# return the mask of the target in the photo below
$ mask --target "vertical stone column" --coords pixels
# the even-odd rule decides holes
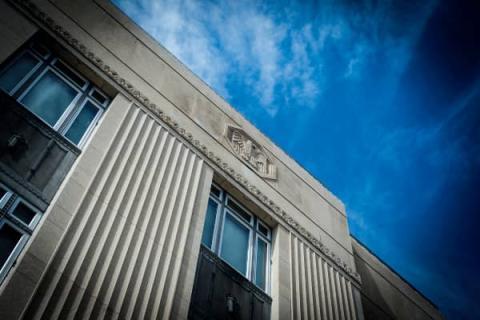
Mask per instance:
[[[291,262],[290,259],[290,248],[289,231],[279,224],[274,231],[272,259],[271,284],[272,306],[272,320],[281,319],[290,319],[291,315],[291,302],[290,298],[291,292],[290,269]]]
[[[193,215],[184,256],[182,261],[181,272],[181,276],[178,282],[173,304],[172,311],[170,317],[172,319],[187,319],[189,310],[191,297],[194,283],[199,254],[200,250],[201,240],[208,202],[210,190],[213,178],[213,170],[209,166],[205,166],[202,178],[200,183],[199,190],[195,204],[196,215]]]
[[[357,312],[357,316],[358,320],[364,320],[364,314],[363,310],[361,293],[358,289],[352,286],[353,298]]]
[[[291,284],[291,319],[325,319],[348,320],[359,320],[361,311],[354,300],[355,288],[350,279],[346,278],[343,273],[300,238],[293,233],[290,234]]]
[[[113,101],[43,217],[41,222],[0,293],[0,319],[36,318],[61,319],[67,318],[88,319],[96,318],[149,319],[186,319],[195,270],[203,223],[213,171],[190,147],[177,138],[148,113],[119,94]]]

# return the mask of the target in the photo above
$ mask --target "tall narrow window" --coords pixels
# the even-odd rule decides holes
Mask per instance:
[[[12,255],[19,243],[23,233],[20,232],[9,223],[3,220],[0,227],[0,266],[3,268],[6,264],[6,263]]]
[[[15,262],[15,261],[41,218],[41,212],[4,186],[0,184],[0,283],[2,282]]]
[[[256,285],[265,290],[266,286],[266,274],[267,270],[268,252],[268,243],[260,237],[257,240],[257,249],[255,269],[256,269],[255,276],[255,281]]]
[[[100,108],[95,105],[91,100],[87,100],[83,107],[75,117],[70,127],[67,131],[65,135],[69,140],[77,144],[80,142],[85,133],[88,129],[90,125],[94,120],[101,112]]]
[[[107,96],[77,72],[57,57],[46,47],[37,43],[32,43],[29,47],[19,53],[0,69],[0,88],[15,98],[27,109],[73,143],[81,147],[89,133],[109,103]]]
[[[257,217],[253,215],[240,204],[224,191],[213,184],[211,191],[206,214],[202,238],[202,244],[217,254],[229,265],[254,283],[265,292],[269,292],[270,253],[271,241],[271,233],[270,228]]]
[[[222,241],[220,255],[221,257],[244,275],[247,276],[248,258],[249,253],[250,229],[231,214],[232,213],[227,212],[224,219]]]
[[[212,249],[215,224],[218,210],[219,206],[218,202],[212,199],[209,199],[204,226],[202,238],[202,243],[206,246]]]

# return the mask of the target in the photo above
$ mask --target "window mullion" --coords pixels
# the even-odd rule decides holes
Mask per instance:
[[[214,234],[212,246],[212,251],[216,253],[218,255],[220,255],[221,242],[221,238],[223,231],[224,217],[225,213],[226,215],[224,203],[224,198],[222,198],[222,199],[219,203],[219,207],[217,208],[217,212],[215,224],[214,229]]]
[[[20,96],[26,91],[26,89],[30,87],[33,82],[37,79],[46,67],[48,64],[45,60],[41,59],[40,60],[40,65],[37,66],[34,72],[27,77],[19,87],[15,88],[15,90],[11,96],[16,100],[19,100]],[[31,51],[27,50],[28,53],[32,54]]]
[[[45,47],[48,54],[42,56],[42,52],[34,48],[36,44],[31,42],[14,57],[1,65],[0,76],[6,74],[3,89],[8,94],[60,135],[65,135],[78,115],[84,110],[78,123],[81,128],[75,129],[75,139],[73,143],[79,147],[84,145],[94,126],[98,122],[108,105],[110,100],[108,96],[80,73]],[[90,101],[87,109],[83,109],[86,100]],[[52,88],[52,90],[45,90],[45,88]],[[14,70],[7,74],[10,70]]]
[[[219,203],[213,234],[212,247],[212,251],[243,274],[246,278],[263,290],[268,293],[270,290],[271,277],[270,279],[271,249],[271,229],[256,216],[240,206],[251,218],[250,222],[245,221],[245,218],[236,212],[235,208],[230,208],[230,204],[229,200],[234,200],[222,190],[223,197],[219,200],[213,192],[209,197],[215,200]],[[245,228],[244,232],[248,232],[248,243],[246,247],[242,244],[242,250],[248,250],[244,253],[246,258],[246,269],[241,271],[239,268],[230,262],[231,256],[228,256],[228,250],[233,250],[237,247],[232,247],[233,240],[230,236],[225,237],[227,230],[227,214],[229,221],[228,231],[232,227],[231,223],[234,221]],[[257,227],[260,223],[265,230],[259,231]],[[260,259],[265,259],[265,261],[257,261],[261,253]],[[263,269],[257,270],[257,263]],[[258,280],[259,271],[262,278]],[[228,241],[228,246],[225,248],[226,241]],[[260,252],[259,246],[262,247]]]
[[[66,133],[78,114],[80,113],[87,100],[86,99],[88,95],[87,92],[89,91],[81,91],[80,95],[76,97],[72,103],[65,111],[66,113],[58,120],[62,122],[59,123],[57,131],[62,135]]]
[[[249,231],[251,232],[253,240],[252,241],[251,252],[251,256],[252,258],[250,263],[251,267],[251,273],[250,280],[255,283],[256,279],[255,280],[256,274],[256,261],[257,257],[256,254],[257,248],[256,250],[257,244],[257,240],[258,242],[257,236],[254,230]],[[256,220],[256,218],[253,219]]]
[[[4,218],[6,220],[12,225],[13,225],[22,231],[25,234],[30,235],[34,232],[31,229],[20,222],[19,222],[17,218],[10,213],[7,213]]]

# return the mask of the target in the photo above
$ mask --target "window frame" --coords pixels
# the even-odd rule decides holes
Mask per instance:
[[[0,89],[10,95],[20,104],[37,118],[55,131],[61,135],[71,143],[81,149],[86,143],[91,135],[94,128],[99,122],[112,100],[109,96],[86,77],[76,70],[60,57],[53,53],[48,46],[41,41],[32,41],[21,50],[17,51],[11,59],[5,64],[1,66],[0,75],[17,63],[22,56],[29,55],[37,61],[36,65],[22,77],[20,81],[10,90]],[[69,87],[75,90],[76,94],[74,98],[53,125],[50,124],[40,116],[30,110],[22,100],[26,97],[44,76],[47,72],[51,72]],[[89,124],[78,143],[75,143],[65,136],[68,131],[89,100],[99,111]],[[73,79],[72,80],[73,75],[83,82],[83,86]],[[99,97],[104,98],[103,102],[97,100],[94,93],[99,95]],[[40,46],[45,54],[37,51]],[[74,74],[70,76],[63,68]]]
[[[32,205],[27,202],[22,198],[18,196],[17,196],[12,205],[8,208],[7,215],[9,219],[19,223],[16,224],[19,224],[25,228],[27,232],[33,233],[33,231],[38,224],[40,220],[42,215],[39,210]],[[30,209],[35,212],[35,216],[32,219],[28,225],[13,213],[20,203],[21,203]]]
[[[13,267],[26,244],[31,236],[21,228],[20,228],[14,223],[5,218],[5,216],[0,219],[0,229],[6,224],[21,234],[21,236],[18,242],[10,253],[3,266],[0,266],[0,285],[8,274],[12,267]]]
[[[38,55],[42,60],[46,60],[52,56],[52,53],[50,49],[41,42],[33,41],[35,42],[30,43],[29,48],[30,49],[34,51],[34,53]],[[40,48],[38,47],[41,47],[47,51],[46,54],[47,55],[42,55],[42,53],[36,49]]]
[[[63,75],[66,80],[78,88],[79,88],[82,93],[85,93],[90,86],[91,88],[91,81],[88,81],[85,77],[68,65],[68,63],[63,61],[61,58],[55,57],[47,64]],[[84,85],[80,86],[75,80],[69,77],[69,75],[62,71],[62,69],[55,63],[59,62],[62,64],[74,74],[82,80],[84,81]]]
[[[13,267],[17,260],[41,219],[43,215],[41,211],[14,192],[4,184],[0,182],[0,188],[6,191],[5,195],[0,200],[0,229],[6,224],[21,234],[20,238],[18,242],[10,253],[3,266],[0,266],[0,285],[1,285],[11,269]],[[36,213],[28,225],[12,213],[21,202],[23,204]]]
[[[218,256],[229,265],[243,275],[249,279],[251,279],[252,271],[251,261],[252,247],[252,231],[250,227],[244,222],[242,218],[235,213],[230,208],[226,207],[222,213],[222,221],[219,234],[220,239],[219,240]],[[239,270],[234,266],[227,261],[222,256],[223,243],[223,239],[226,217],[228,213],[233,218],[242,225],[248,230],[248,249],[247,254],[246,269],[245,274]]]
[[[34,114],[42,121],[56,131],[63,135],[61,128],[68,119],[69,115],[74,111],[75,107],[78,103],[78,100],[82,97],[83,93],[73,82],[66,77],[59,71],[55,70],[51,65],[47,65],[41,72],[24,90],[19,96],[16,100],[23,106]],[[57,76],[66,84],[76,91],[77,93],[75,97],[65,109],[53,126],[47,122],[42,118],[29,109],[22,100],[34,87],[44,76],[49,71],[53,72]]]
[[[218,228],[220,228],[220,219],[217,217],[221,214],[222,210],[221,210],[223,205],[221,201],[214,197],[209,197],[209,201],[211,200],[215,202],[217,205],[215,216],[214,227],[212,233],[212,238],[210,246],[207,246],[205,243],[204,246],[205,246],[210,250],[214,252],[218,251],[217,250],[217,242],[216,236],[218,232]],[[203,238],[203,232],[202,234],[202,240]],[[207,207],[208,209],[208,205],[207,203]]]
[[[270,277],[271,269],[271,239],[270,241],[261,236],[262,235],[257,234],[255,238],[255,255],[253,265],[254,269],[255,267],[255,272],[254,277],[252,281],[255,285],[263,290],[264,289],[257,285],[257,269],[256,271],[258,255],[257,253],[258,247],[258,242],[259,240],[264,242],[267,246],[266,255],[267,259],[265,267],[266,267],[265,274],[265,286],[268,290],[264,292],[270,293],[270,285],[271,275]]]
[[[88,97],[93,100],[98,104],[104,109],[107,107],[110,100],[107,95],[104,94],[104,93],[94,86],[89,90],[88,95]],[[95,98],[93,95],[94,92],[96,92],[100,95],[106,100],[102,103],[96,99]]]
[[[86,143],[86,141],[91,134],[96,125],[100,119],[104,112],[104,108],[103,108],[98,104],[93,97],[87,96],[77,109],[78,110],[73,110],[69,115],[71,116],[63,123],[65,128],[61,130],[61,134],[68,140],[72,143],[76,145],[80,148]],[[81,112],[84,108],[87,102],[91,103],[99,110],[88,126],[82,136],[78,143],[71,141],[66,135],[69,130]]]
[[[20,51],[18,55],[17,55],[2,68],[2,72],[6,70],[15,64],[23,55],[28,54],[32,56],[37,60],[37,64],[8,92],[6,91],[9,95],[14,96],[21,87],[30,79],[45,62],[44,59],[41,58],[37,56],[36,52],[33,52],[33,50],[24,49]],[[0,90],[4,90],[3,88]]]
[[[223,261],[242,275],[258,288],[268,294],[271,292],[271,273],[272,229],[258,217],[252,213],[242,205],[233,197],[224,190],[214,183],[210,187],[219,191],[219,196],[211,191],[209,195],[209,200],[213,200],[217,205],[217,209],[215,215],[215,222],[213,231],[211,248],[202,242],[202,245],[214,253]],[[223,244],[223,239],[226,217],[228,213],[231,217],[249,230],[246,275],[221,256]],[[256,268],[257,262],[257,251],[258,241],[263,241],[267,246],[265,269],[265,288],[258,286],[256,282],[257,272]],[[243,211],[251,217],[249,223],[233,208],[228,205],[230,200]],[[261,233],[258,228],[259,223],[269,231],[267,237]]]

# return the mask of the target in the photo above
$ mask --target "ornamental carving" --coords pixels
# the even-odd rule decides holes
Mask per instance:
[[[181,135],[184,139],[202,152],[205,156],[240,183],[258,199],[271,208],[274,213],[282,220],[295,230],[348,275],[352,278],[354,285],[361,284],[360,275],[349,267],[345,267],[347,264],[343,262],[339,263],[334,259],[336,255],[324,245],[304,228],[300,229],[294,219],[287,213],[260,191],[260,190],[232,168],[220,156],[216,155],[194,138],[193,134],[180,127],[177,122],[165,114],[157,105],[153,103],[141,92],[107,65],[83,44],[66,31],[44,12],[39,9],[31,0],[10,0],[11,3],[17,6],[19,5],[28,12],[46,27],[69,44],[112,79],[123,89],[131,95],[135,97],[165,124]],[[275,171],[276,167],[267,161]],[[253,145],[253,139],[250,139]]]
[[[243,161],[253,169],[261,176],[264,178],[275,180],[277,177],[276,167],[272,163],[272,162],[266,154],[262,147],[240,128],[229,125],[227,125],[225,135],[229,144],[235,153],[240,156],[241,160]]]

